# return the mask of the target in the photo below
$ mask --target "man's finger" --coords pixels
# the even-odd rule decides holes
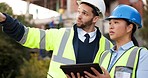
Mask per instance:
[[[67,78],[72,78],[67,74],[66,74]]]
[[[76,78],[73,72],[71,72],[71,74],[72,78]]]
[[[77,78],[80,78],[80,73],[77,73]]]

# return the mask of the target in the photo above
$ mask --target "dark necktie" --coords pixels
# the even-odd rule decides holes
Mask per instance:
[[[89,42],[89,38],[90,38],[89,34],[86,34],[84,35],[86,38],[84,42],[86,44],[90,43]]]

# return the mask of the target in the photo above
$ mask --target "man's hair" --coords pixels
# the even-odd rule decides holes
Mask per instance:
[[[84,2],[80,3],[83,4],[85,4],[89,6],[93,9],[92,14],[93,12],[94,16],[99,16],[100,12],[100,10],[96,7],[91,4]]]

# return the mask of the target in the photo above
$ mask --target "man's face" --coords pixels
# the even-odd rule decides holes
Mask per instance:
[[[93,9],[89,6],[85,4],[80,4],[78,8],[76,20],[76,23],[79,28],[84,28],[88,27],[92,25],[94,16],[92,12]]]

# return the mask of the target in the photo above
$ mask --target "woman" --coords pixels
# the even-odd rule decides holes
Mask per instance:
[[[103,67],[104,74],[101,74],[93,68],[90,69],[97,75],[95,76],[86,71],[83,72],[86,74],[86,78],[147,78],[148,71],[148,67],[145,66],[148,66],[148,51],[147,49],[142,47],[138,47],[138,43],[134,36],[134,32],[135,32],[137,28],[141,28],[142,26],[141,21],[141,17],[138,11],[134,8],[130,6],[126,5],[119,5],[113,10],[112,15],[107,18],[108,21],[109,19],[109,35],[111,39],[115,41],[115,46],[111,49],[110,50],[103,53],[100,59],[101,59],[99,63]],[[108,70],[105,70],[106,69]]]

